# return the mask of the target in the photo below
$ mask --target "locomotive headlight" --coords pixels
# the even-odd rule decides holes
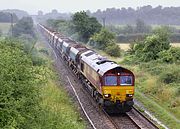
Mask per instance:
[[[134,95],[130,94],[126,94],[126,97],[132,97]]]
[[[105,96],[106,98],[111,97],[111,94],[104,94],[104,98]]]

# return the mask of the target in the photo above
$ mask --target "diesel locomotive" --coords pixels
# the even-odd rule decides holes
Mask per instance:
[[[133,101],[134,93],[135,76],[134,75],[131,71],[123,67],[122,67],[115,62],[107,59],[107,58],[100,55],[94,51],[65,36],[46,27],[44,25],[38,24],[38,26],[41,31],[55,51],[58,53],[71,69],[77,76],[82,82],[83,84],[90,93],[92,97],[94,97],[98,104],[102,107],[107,111],[111,112],[114,111],[120,113],[124,113],[130,111],[134,103]]]

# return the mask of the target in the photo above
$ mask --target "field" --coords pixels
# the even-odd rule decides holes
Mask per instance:
[[[171,43],[172,46],[176,47],[180,47],[180,43]]]
[[[3,33],[3,34],[7,35],[9,31],[11,24],[12,23],[0,23],[0,29]]]
[[[122,50],[127,51],[130,47],[129,48],[129,43],[118,43],[119,46]]]
[[[131,43],[118,43],[118,44],[122,50],[126,51],[130,48],[129,45]],[[180,47],[180,43],[171,43],[172,46],[176,47]]]

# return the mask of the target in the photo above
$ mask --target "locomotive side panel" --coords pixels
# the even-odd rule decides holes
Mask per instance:
[[[96,90],[100,93],[102,93],[101,89],[101,85],[100,78],[99,74],[86,63],[84,63],[84,68],[82,72],[83,75],[89,80],[93,87],[95,87]]]

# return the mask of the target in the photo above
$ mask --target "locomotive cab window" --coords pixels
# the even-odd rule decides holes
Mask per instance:
[[[133,76],[120,76],[120,85],[132,85],[133,80],[132,77]]]
[[[105,76],[105,80],[104,81],[106,86],[116,86],[117,84],[117,76]]]

